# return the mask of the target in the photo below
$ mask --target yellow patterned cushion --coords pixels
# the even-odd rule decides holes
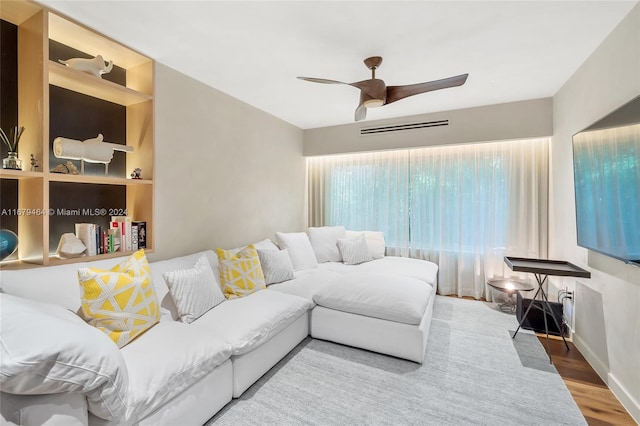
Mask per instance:
[[[266,288],[264,277],[257,252],[254,245],[249,245],[236,253],[218,248],[216,250],[219,260],[220,277],[224,295],[228,299],[238,298],[243,297],[260,290]]]
[[[85,318],[90,324],[104,332],[121,348],[158,322],[160,318],[160,312],[155,291],[152,284],[150,268],[143,250],[139,250],[110,270],[103,270],[95,268],[82,268],[77,271],[81,290],[82,312]]]

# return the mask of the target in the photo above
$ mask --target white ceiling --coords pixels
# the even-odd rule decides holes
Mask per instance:
[[[367,120],[387,118],[552,96],[587,58],[638,1],[357,1],[351,2],[329,1],[233,1],[70,1],[42,0],[41,2],[173,68],[303,129],[350,123],[359,99],[358,90],[350,86],[316,84],[297,80],[295,76],[310,76],[353,82],[370,78],[370,74],[361,61],[369,56],[383,56],[384,61],[376,76],[390,85],[402,85],[434,80],[464,73],[471,74],[464,86],[414,96],[380,108],[369,109]]]

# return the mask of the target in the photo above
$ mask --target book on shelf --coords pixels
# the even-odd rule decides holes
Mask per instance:
[[[101,228],[101,232],[100,237],[102,252],[103,253],[110,253],[108,245],[108,241],[107,230]]]
[[[100,225],[89,223],[75,223],[75,235],[82,241],[86,248],[85,254],[88,256],[94,256],[102,254],[111,253],[118,250],[120,244],[116,245],[116,241],[120,241],[116,237],[118,230],[112,229],[106,230]]]
[[[121,251],[132,251],[132,239],[131,235],[132,229],[132,218],[129,216],[111,216],[111,223],[113,228],[115,222],[116,226],[120,229],[121,239]]]
[[[77,238],[84,244],[86,248],[85,252],[87,256],[93,256],[97,255],[96,225],[92,223],[75,223],[75,233]]]
[[[138,249],[138,226],[132,223],[131,230],[132,251],[137,251]]]
[[[108,252],[110,253],[114,252],[121,251],[121,240],[120,231],[118,227],[117,223],[115,223],[115,228],[113,221],[110,228],[107,232],[107,238]]]
[[[147,247],[147,230],[146,221],[133,221],[131,226],[135,226],[137,231],[137,248],[139,249]]]

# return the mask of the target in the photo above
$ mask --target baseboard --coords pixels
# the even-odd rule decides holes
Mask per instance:
[[[598,358],[590,349],[583,339],[578,335],[574,333],[573,338],[574,344],[601,379],[605,382],[611,391],[636,422],[640,424],[640,405],[618,381],[609,371],[609,367]]]
[[[603,362],[591,351],[589,347],[585,342],[578,334],[573,334],[573,340],[574,344],[587,361],[598,375],[604,382],[608,384],[609,366]]]
[[[618,381],[612,374],[607,375],[609,379],[607,383],[609,387],[612,392],[617,398],[635,421],[640,425],[640,403],[633,398],[629,393]]]

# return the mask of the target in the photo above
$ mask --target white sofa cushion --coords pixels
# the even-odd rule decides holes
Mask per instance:
[[[346,238],[346,229],[342,226],[327,226],[323,227],[312,227],[308,228],[308,234],[311,245],[315,253],[317,261],[321,263],[332,261],[333,262],[339,262],[343,260],[341,253],[337,245],[338,240]]]
[[[265,279],[267,285],[281,282],[292,279],[294,275],[293,265],[287,249],[279,250],[267,250],[257,249],[258,254]]]
[[[338,263],[332,262],[319,265],[320,269],[344,274],[357,272],[380,273],[387,273],[410,277],[419,279],[429,284],[437,290],[437,281],[438,265],[432,262],[424,260],[410,258],[391,256],[386,257],[357,265],[347,265],[343,263]]]
[[[360,235],[364,235],[370,250],[371,255],[373,259],[379,259],[385,257],[385,241],[383,232],[377,231],[346,231],[346,238],[352,238],[356,237]]]
[[[287,249],[290,256],[295,271],[318,267],[318,264],[315,253],[311,245],[308,235],[304,232],[288,233],[276,232],[277,243],[281,249]]]
[[[162,321],[138,339],[121,349],[122,355],[129,371],[130,383],[127,396],[128,420],[134,423],[146,417],[194,384],[230,357],[231,351],[230,346],[205,329],[198,327],[193,324],[186,324],[174,321]]]
[[[386,273],[400,275],[418,279],[430,284],[435,289],[437,285],[437,281],[438,265],[432,262],[424,260],[410,258],[391,256],[387,256],[381,259],[377,259],[372,262],[365,263],[358,266],[360,272],[375,273]]]
[[[302,297],[313,303],[313,296],[319,288],[323,287],[330,284],[332,280],[342,275],[332,271],[321,269],[309,269],[303,271],[295,272],[292,280],[285,281],[281,283],[273,284],[269,286],[269,290],[277,291]]]
[[[81,301],[78,286],[78,269],[85,267],[93,267],[103,269],[110,269],[115,264],[128,258],[127,256],[117,258],[106,259],[89,263],[81,263],[58,265],[54,267],[47,267],[16,270],[3,270],[0,274],[0,287],[4,293],[25,298],[62,306],[77,313],[81,306]]]
[[[0,293],[0,330],[0,383],[4,392],[28,395],[78,392],[86,395],[89,410],[97,416],[109,420],[121,420],[126,413],[125,396],[127,392],[128,380],[126,365],[119,349],[107,335],[86,323],[75,314],[59,306],[38,302]]]
[[[219,337],[231,345],[233,355],[239,355],[249,352],[262,344],[298,318],[313,306],[312,302],[299,297],[269,290],[263,290],[242,298],[229,300],[206,313],[192,324],[209,329],[211,335]]]
[[[182,322],[190,323],[212,308],[226,300],[218,283],[215,277],[205,254],[202,254],[200,258],[191,269],[183,269],[175,271],[165,272],[163,276],[169,288],[172,297],[175,303]]]
[[[355,265],[371,261],[373,260],[364,235],[353,238],[349,238],[339,239],[337,243],[344,263],[350,265]]]
[[[354,273],[345,275],[334,280],[330,284],[319,289],[313,297],[314,302],[319,305],[330,309],[392,321],[408,324],[419,324],[424,316],[432,291],[431,287],[420,280],[412,278],[389,274]]]

